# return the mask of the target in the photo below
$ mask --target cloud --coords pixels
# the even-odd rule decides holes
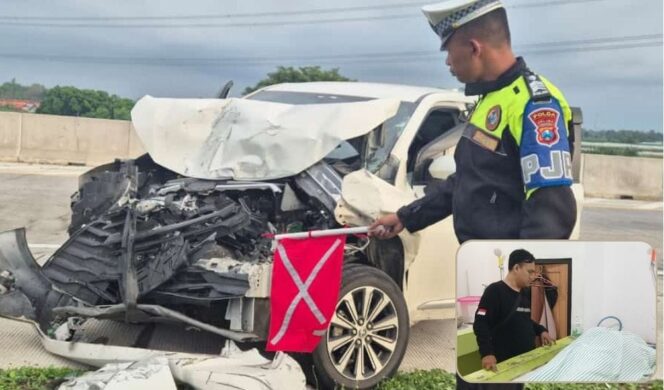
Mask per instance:
[[[326,68],[339,67],[342,74],[364,81],[400,83],[452,88],[461,86],[449,74],[444,64],[444,54],[439,52],[437,40],[414,2],[413,8],[388,9],[358,12],[265,18],[235,18],[233,22],[277,20],[306,20],[327,18],[392,15],[405,15],[401,19],[369,20],[359,22],[222,28],[110,29],[71,29],[7,26],[0,24],[0,54],[17,53],[45,55],[135,58],[261,58],[295,66],[321,64]],[[597,118],[596,125],[609,126],[615,123],[625,127],[662,130],[662,47],[599,51],[576,51],[559,53],[527,54],[526,44],[582,40],[662,33],[662,2],[658,0],[641,0],[635,3],[616,0],[603,0],[535,8],[517,8],[527,2],[521,0],[506,0],[515,48],[522,47],[530,66],[556,83],[572,101],[582,104],[588,118]],[[180,97],[212,97],[228,79],[235,80],[234,96],[275,69],[277,64],[247,65],[150,66],[130,64],[95,64],[72,61],[68,63],[2,58],[0,72],[23,83],[37,82],[50,86],[58,84],[101,89],[134,99],[145,94]],[[4,0],[2,15],[69,17],[197,15],[296,11],[337,7],[353,7],[386,4],[377,0],[335,2],[333,6],[321,0],[303,1],[288,0],[284,1],[220,2],[211,0],[175,1],[142,0],[138,1],[91,2],[83,0],[28,1]],[[371,58],[361,62],[337,61],[277,61],[285,57],[305,57],[409,51],[430,52],[429,60],[423,61],[397,62]],[[540,45],[537,49],[547,49],[548,45]]]

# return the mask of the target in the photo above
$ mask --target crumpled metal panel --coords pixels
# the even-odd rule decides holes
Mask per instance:
[[[172,375],[166,358],[154,358],[148,360],[131,363],[111,363],[94,372],[88,372],[79,377],[70,380],[60,385],[58,390],[133,390],[153,389],[177,390],[176,384]]]
[[[52,284],[41,272],[41,268],[36,262],[28,247],[25,235],[25,229],[21,228],[0,233],[0,273],[3,274],[0,295],[0,315],[15,318],[21,318],[35,321],[43,326],[47,326],[49,321],[52,308],[61,305],[73,304],[71,297],[52,288]]]
[[[296,105],[233,98],[227,99],[171,99],[146,96],[137,102],[132,111],[132,119],[134,127],[145,148],[155,162],[162,166],[185,176],[206,179],[264,180],[294,176],[319,161],[337,147],[342,141],[364,135],[396,114],[400,101],[393,99],[379,99],[363,102],[328,104]]]
[[[244,389],[249,390],[306,389],[306,381],[303,371],[297,362],[287,354],[277,353],[273,359],[269,360],[261,356],[256,348],[242,352],[234,343],[229,343],[219,357],[171,360],[171,369],[175,377],[180,381],[188,384],[197,389],[222,390]]]
[[[242,351],[233,343],[229,341],[219,356],[211,355],[171,352],[85,343],[73,343],[51,339],[40,332],[44,347],[52,353],[85,363],[103,367],[96,372],[87,374],[79,379],[70,381],[60,386],[61,390],[122,389],[171,389],[171,383],[174,379],[198,389],[213,390],[245,389],[249,390],[306,389],[306,381],[302,369],[294,359],[284,353],[277,353],[272,360],[263,357],[255,348],[247,351]],[[122,387],[107,387],[119,385]]]
[[[387,213],[397,212],[398,208],[415,200],[413,192],[399,190],[365,169],[362,169],[346,175],[343,180],[342,191],[342,198],[335,211],[335,218],[341,225],[364,225]],[[405,230],[399,234],[404,251],[404,266],[407,270],[416,257],[421,237],[419,233],[412,234]]]

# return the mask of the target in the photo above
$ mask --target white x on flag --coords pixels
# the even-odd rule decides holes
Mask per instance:
[[[319,260],[307,278],[305,282],[303,282],[288,256],[285,249],[281,243],[279,243],[276,250],[278,251],[285,268],[298,289],[298,293],[293,299],[287,309],[286,313],[277,333],[270,341],[271,344],[276,344],[283,338],[287,331],[294,313],[300,301],[304,300],[312,314],[321,325],[325,323],[326,319],[314,301],[309,293],[309,288],[316,278],[319,272],[337,248],[342,243],[342,239],[337,239]]]

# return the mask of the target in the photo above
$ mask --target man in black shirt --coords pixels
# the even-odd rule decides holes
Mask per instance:
[[[548,345],[556,342],[549,335],[546,328],[531,319],[530,299],[522,290],[531,284],[535,276],[535,257],[526,250],[518,249],[510,253],[508,266],[509,272],[504,280],[493,283],[486,288],[481,298],[475,317],[473,328],[482,358],[482,365],[484,369],[495,371],[497,363],[529,351],[535,349],[535,337],[540,335],[543,345]]]

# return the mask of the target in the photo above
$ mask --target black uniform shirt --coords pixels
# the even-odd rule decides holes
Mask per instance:
[[[503,281],[499,281],[491,284],[485,289],[476,312],[473,328],[478,343],[481,356],[495,355],[498,362],[500,362],[529,351],[535,349],[535,336],[538,336],[547,329],[531,319],[530,301],[529,297],[522,293],[514,290]]]
[[[576,223],[576,203],[571,189],[567,184],[540,188],[527,199],[522,174],[520,149],[510,131],[504,130],[495,151],[490,151],[473,140],[474,126],[467,122],[466,128],[455,149],[456,172],[444,180],[435,182],[425,189],[425,196],[401,208],[397,212],[399,218],[409,232],[414,233],[453,214],[455,233],[460,243],[473,239],[544,239],[568,239]],[[531,72],[521,58],[515,64],[495,81],[467,85],[466,94],[482,94],[499,93],[505,97],[504,107],[512,107],[511,99],[528,95],[528,91],[521,90],[517,93],[510,85]]]

